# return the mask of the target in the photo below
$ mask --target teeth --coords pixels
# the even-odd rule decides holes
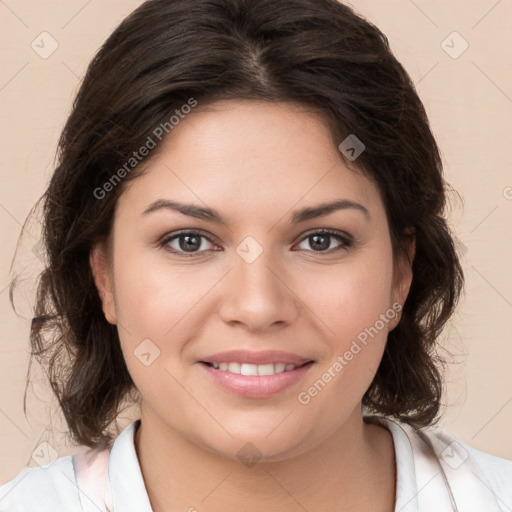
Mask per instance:
[[[259,375],[273,375],[275,372],[274,364],[265,364],[267,365],[262,365],[256,366],[258,376]]]
[[[240,374],[241,372],[241,366],[239,363],[233,362],[231,363],[223,363],[228,366],[226,366],[226,370],[231,372],[232,373]]]
[[[240,374],[245,375],[258,375],[258,365],[250,364],[242,364],[240,370]]]
[[[223,362],[219,363],[211,363],[214,368],[223,371],[228,371],[232,373],[248,376],[265,376],[272,375],[276,373],[281,373],[285,371],[289,371],[295,369],[296,365],[281,363],[260,365],[234,362],[226,363],[228,362]]]

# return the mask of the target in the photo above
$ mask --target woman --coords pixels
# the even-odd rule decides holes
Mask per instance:
[[[0,489],[0,510],[243,511],[498,511],[512,507],[512,463],[477,450],[437,427],[443,383],[435,348],[439,334],[454,311],[463,286],[463,275],[444,214],[446,189],[439,152],[422,105],[406,72],[393,56],[380,30],[336,0],[151,0],[143,4],[116,29],[90,65],[59,143],[59,162],[44,198],[44,236],[49,262],[41,277],[31,335],[34,355],[45,365],[74,441],[90,448],[42,467],[27,468]],[[128,397],[140,402],[142,416],[117,435],[108,431]]]

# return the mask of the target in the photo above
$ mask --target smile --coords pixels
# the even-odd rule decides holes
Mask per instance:
[[[251,364],[235,362],[222,362],[220,363],[207,363],[215,369],[222,371],[226,371],[235,374],[247,376],[266,376],[293,370],[298,366],[291,364],[282,363],[268,364]]]
[[[265,399],[278,395],[286,390],[299,385],[314,364],[315,361],[288,354],[287,355],[267,352],[263,353],[231,352],[230,356],[226,353],[210,357],[205,360],[198,361],[200,369],[205,373],[209,383],[214,383],[216,388],[230,396],[234,395],[246,399]],[[273,359],[272,363],[268,359]]]

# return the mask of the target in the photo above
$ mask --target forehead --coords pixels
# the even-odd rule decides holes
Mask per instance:
[[[220,211],[237,210],[241,214],[243,209],[259,207],[259,213],[285,210],[304,205],[342,198],[365,203],[379,207],[380,197],[377,187],[354,167],[348,167],[341,156],[329,125],[319,113],[300,105],[243,100],[215,102],[204,107],[200,105],[177,124],[146,162],[142,162],[144,173],[139,179],[132,181],[120,199],[120,203],[130,203],[130,208],[141,213],[149,203],[157,199],[171,197],[178,200],[206,204]]]

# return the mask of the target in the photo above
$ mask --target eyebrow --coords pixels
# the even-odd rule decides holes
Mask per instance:
[[[352,209],[362,212],[367,220],[371,221],[371,216],[367,208],[360,204],[351,200],[345,199],[340,199],[335,201],[314,206],[302,208],[293,212],[290,217],[290,223],[297,224],[315,218],[327,215],[335,211],[341,210]],[[142,214],[143,216],[162,209],[168,209],[176,211],[185,215],[207,221],[218,223],[225,223],[221,215],[214,209],[187,204],[172,200],[164,199],[159,199],[150,204]]]

